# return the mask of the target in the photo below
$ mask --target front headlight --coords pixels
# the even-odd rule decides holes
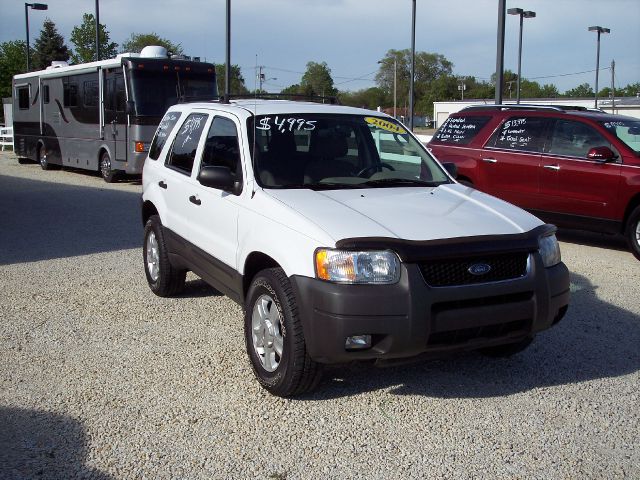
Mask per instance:
[[[542,258],[545,267],[551,267],[560,263],[561,259],[561,255],[559,245],[556,238],[555,234],[539,237],[539,252]]]
[[[387,284],[396,283],[400,276],[400,262],[396,254],[391,251],[350,251],[327,249],[322,248],[315,251],[315,265],[317,278],[328,281],[355,284]]]

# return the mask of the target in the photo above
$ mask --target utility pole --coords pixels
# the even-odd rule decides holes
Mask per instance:
[[[96,42],[96,61],[100,61],[100,45],[99,24],[100,26],[99,19],[99,0],[95,0],[95,18],[96,24],[95,28]]]
[[[416,0],[413,0],[412,5],[412,30],[411,53],[410,91],[409,108],[409,129],[413,132],[414,120],[414,91],[415,69],[415,44],[416,4]]]
[[[611,65],[611,82],[612,102],[612,113],[615,113],[615,88],[614,84],[615,72],[615,62],[616,61],[612,60]]]
[[[502,104],[502,87],[504,76],[503,69],[504,71],[504,49],[505,27],[506,4],[506,0],[499,0],[498,11],[497,43],[496,66],[495,104]]]
[[[230,98],[231,76],[231,53],[230,55],[231,47],[231,0],[226,0],[226,54],[225,85],[224,102],[228,103]]]

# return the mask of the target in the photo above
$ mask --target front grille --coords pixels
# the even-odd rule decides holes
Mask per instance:
[[[509,280],[526,276],[528,252],[519,252],[482,256],[478,256],[429,261],[421,264],[420,269],[427,284],[434,287],[455,286]],[[475,275],[470,272],[471,266],[486,265],[491,267],[487,273]]]
[[[482,338],[487,339],[494,339],[521,331],[523,334],[529,330],[530,324],[530,320],[517,320],[511,322],[474,327],[435,333],[430,336],[428,342],[428,346],[442,346],[459,345],[474,339]]]

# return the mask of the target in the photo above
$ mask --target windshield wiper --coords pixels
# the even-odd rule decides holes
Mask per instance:
[[[372,180],[370,180],[364,183],[364,185],[373,186],[384,186],[407,185],[418,186],[431,187],[435,187],[449,182],[443,181],[428,181],[416,179],[388,178]]]

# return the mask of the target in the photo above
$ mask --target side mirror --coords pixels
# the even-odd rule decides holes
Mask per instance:
[[[615,161],[618,157],[609,147],[603,146],[594,147],[589,150],[587,154],[587,158],[599,162],[608,162]]]
[[[126,103],[126,114],[136,114],[135,103],[133,100],[128,100]]]
[[[457,178],[458,174],[458,172],[456,164],[449,162],[447,162],[442,164],[444,168],[449,174],[449,175],[455,179]]]
[[[242,183],[237,181],[234,174],[232,174],[229,168],[221,166],[203,166],[199,173],[197,179],[203,186],[217,189],[229,192],[235,195],[239,195],[242,190]]]

